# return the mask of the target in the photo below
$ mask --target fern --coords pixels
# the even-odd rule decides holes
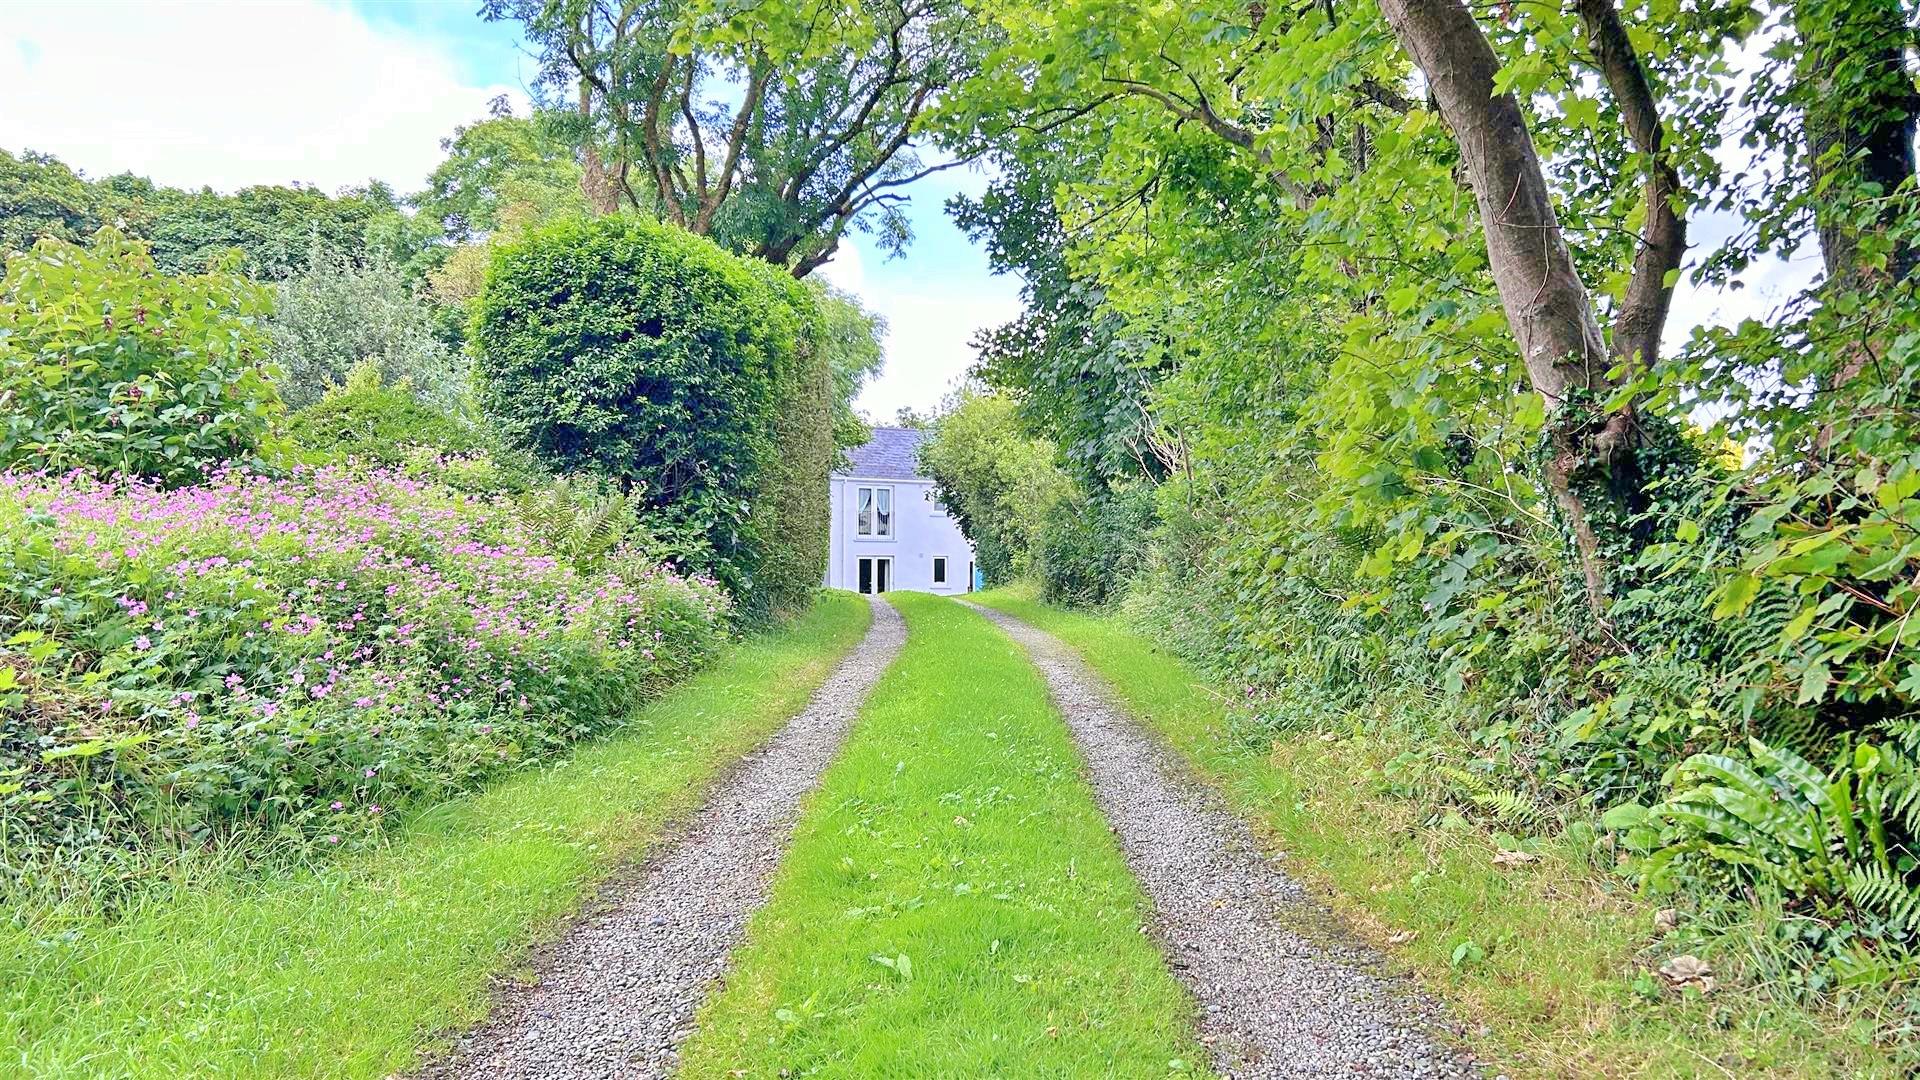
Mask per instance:
[[[1878,918],[1902,941],[1911,941],[1920,936],[1920,890],[1902,876],[1883,866],[1867,865],[1853,868],[1846,879],[1844,890],[1847,901],[1856,910]]]

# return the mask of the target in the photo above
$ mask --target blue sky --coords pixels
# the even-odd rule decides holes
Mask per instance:
[[[482,21],[476,0],[296,0],[241,4],[189,0],[29,2],[8,2],[0,37],[0,149],[50,152],[92,176],[130,170],[173,185],[229,190],[249,184],[302,181],[330,191],[377,177],[403,190],[416,189],[439,158],[438,140],[456,125],[484,115],[488,101],[503,93],[523,104],[536,65],[523,53],[516,26]],[[857,293],[890,324],[887,368],[859,402],[872,417],[885,420],[899,407],[932,408],[972,361],[971,335],[1018,314],[1017,282],[988,274],[985,259],[946,217],[941,204],[956,190],[979,191],[985,182],[978,173],[953,169],[915,188],[909,210],[917,239],[905,259],[887,260],[867,239],[858,237],[822,274]]]

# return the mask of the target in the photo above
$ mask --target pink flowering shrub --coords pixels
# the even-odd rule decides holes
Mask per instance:
[[[324,467],[277,478],[234,468],[176,490],[69,475],[0,474],[0,764],[0,861],[46,866],[78,851],[125,851],[156,837],[195,842],[240,831],[286,835],[324,846],[364,833],[394,808],[464,790],[500,768],[544,755],[622,722],[637,700],[659,692],[707,660],[726,636],[730,601],[710,579],[680,577],[637,556],[601,559],[590,574],[539,549],[506,502],[405,473]]]

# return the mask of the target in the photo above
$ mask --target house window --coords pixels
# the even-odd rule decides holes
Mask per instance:
[[[948,559],[943,556],[937,556],[932,558],[932,583],[936,585],[943,585],[947,583],[947,571]]]
[[[892,557],[860,557],[857,562],[858,592],[864,594],[884,593],[890,590]]]
[[[860,486],[856,489],[857,519],[856,534],[860,536],[881,537],[893,537],[893,488]]]

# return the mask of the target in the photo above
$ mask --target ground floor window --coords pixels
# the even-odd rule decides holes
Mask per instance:
[[[864,594],[884,593],[890,590],[892,557],[859,557],[857,565],[858,592]]]
[[[947,583],[947,569],[948,561],[946,556],[935,556],[932,560],[932,583],[936,585],[943,585]]]

